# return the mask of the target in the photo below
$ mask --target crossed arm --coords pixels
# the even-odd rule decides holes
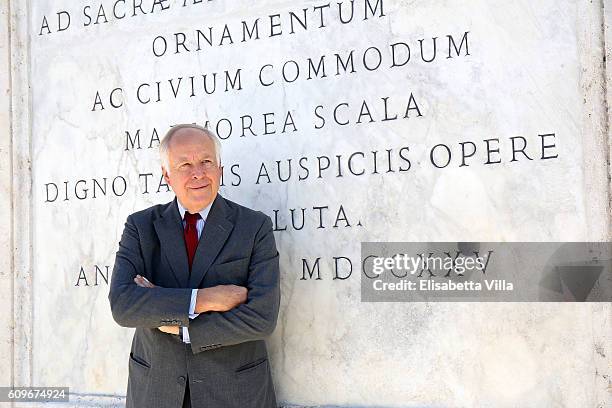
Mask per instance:
[[[158,328],[165,332],[178,334],[179,326],[189,327],[192,351],[196,353],[207,349],[249,341],[263,338],[272,332],[276,325],[280,300],[278,256],[270,219],[266,217],[256,235],[250,263],[247,286],[223,285],[198,290],[195,311],[199,316],[190,322],[188,316],[192,288],[165,288],[154,285],[142,279],[144,272],[144,264],[140,250],[138,232],[129,216],[120,242],[112,275],[109,297],[113,317],[119,325],[126,327]]]
[[[235,285],[219,285],[214,287],[198,289],[197,294],[194,312],[198,314],[213,311],[221,312],[228,311],[245,302],[247,298],[247,288]],[[155,288],[156,286],[142,276],[138,275],[133,279],[137,285],[144,288]],[[180,331],[180,326],[162,326],[158,327],[159,330],[167,333],[179,335]]]

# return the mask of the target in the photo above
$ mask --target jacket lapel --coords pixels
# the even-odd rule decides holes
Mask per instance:
[[[203,279],[227,240],[234,226],[234,224],[231,219],[232,212],[224,198],[217,194],[217,196],[212,205],[199,240],[193,262],[191,274],[189,281],[189,288],[198,288],[200,283]]]
[[[162,213],[160,218],[154,221],[154,227],[160,240],[162,253],[165,255],[173,273],[180,287],[188,287],[189,279],[189,271],[186,247],[184,239],[182,223],[175,198]]]

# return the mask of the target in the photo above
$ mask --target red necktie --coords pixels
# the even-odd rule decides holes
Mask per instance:
[[[200,213],[192,214],[185,212],[184,218],[185,222],[184,235],[187,251],[188,257],[189,269],[191,272],[191,268],[198,243],[197,221],[201,218]]]

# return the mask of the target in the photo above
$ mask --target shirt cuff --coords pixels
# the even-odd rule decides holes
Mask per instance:
[[[189,319],[193,319],[199,315],[200,314],[194,313],[197,299],[197,295],[198,289],[192,289],[192,293],[191,298],[189,312]],[[185,343],[190,343],[190,339],[188,329],[187,327],[181,327],[182,331],[182,336],[184,344]]]
[[[196,304],[197,302],[197,295],[198,289],[192,289],[192,293],[191,298],[189,312],[189,318],[192,319],[198,316],[199,314],[194,313]]]
[[[184,343],[190,343],[190,339],[187,327],[181,327],[183,336],[182,337]]]

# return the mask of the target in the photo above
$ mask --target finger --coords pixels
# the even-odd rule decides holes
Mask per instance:
[[[138,286],[149,288],[152,288],[156,286],[151,283],[145,278],[139,275],[137,275],[134,279]]]
[[[173,334],[179,334],[179,328],[176,326],[162,326],[157,328],[159,329],[159,330],[166,333]]]
[[[149,282],[143,279],[140,279],[140,283],[141,283],[143,287],[149,288],[152,287],[152,284]]]
[[[147,287],[151,288],[155,287],[146,277],[138,275],[142,281],[145,285],[145,287]]]

